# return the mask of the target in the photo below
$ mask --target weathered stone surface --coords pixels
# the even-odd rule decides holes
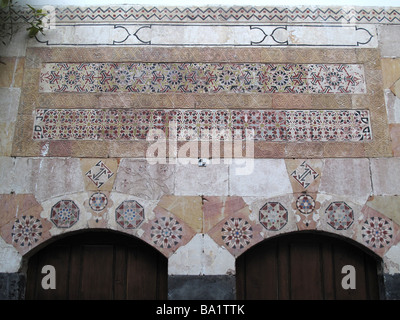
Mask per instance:
[[[369,163],[368,159],[325,159],[322,174],[319,191],[321,193],[352,196],[355,202],[364,203],[372,192],[371,180],[370,178]]]
[[[245,196],[255,196],[270,197],[293,192],[287,172],[284,160],[272,159],[246,159],[250,160],[244,164],[246,165],[233,163],[230,167],[229,178],[229,191],[230,195]],[[247,169],[242,171],[245,167]]]
[[[400,196],[371,196],[366,205],[378,211],[394,221],[398,224],[400,225],[400,213],[399,209],[400,207]]]
[[[21,262],[22,257],[14,247],[10,244],[7,244],[0,236],[0,273],[7,273],[16,272],[19,270]]]
[[[181,247],[169,258],[168,271],[169,275],[218,275],[231,274],[235,272],[235,258],[224,248],[219,246],[206,234],[196,234],[189,243]]]
[[[0,300],[20,300],[24,299],[25,295],[25,275],[21,273],[0,273]]]
[[[182,164],[178,158],[178,163],[176,167],[175,190],[174,194],[183,196],[202,195],[206,196],[211,195],[220,196],[224,196],[228,195],[228,165],[224,164],[222,159],[220,164],[209,164],[204,167],[199,167],[196,158],[195,163]]]
[[[379,25],[378,30],[379,39],[379,43],[381,50],[382,57],[399,57],[399,53],[400,31],[400,27],[395,25]]]
[[[63,158],[45,159],[47,158],[12,158],[2,157],[0,160],[0,170],[2,182],[0,185],[0,193],[30,193],[35,194],[36,200],[41,201],[46,200],[52,197],[83,191],[84,187],[80,167],[79,159]]]
[[[384,282],[386,299],[389,300],[399,300],[400,298],[400,274],[395,274],[391,275],[389,274],[385,274],[384,277]]]
[[[400,175],[400,158],[378,158],[376,159],[371,159],[371,169],[372,181],[375,195],[400,195],[400,181],[398,178]]]
[[[148,160],[140,159],[122,159],[119,166],[115,181],[114,190],[124,193],[129,194],[145,199],[159,199],[164,195],[168,195],[173,194],[175,173],[176,169],[174,165],[162,164],[149,164]]]

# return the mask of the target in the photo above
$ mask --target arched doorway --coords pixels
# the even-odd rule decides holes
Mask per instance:
[[[82,233],[68,236],[54,242],[36,253],[29,259],[27,274],[26,299],[72,299],[76,300],[97,299],[117,300],[128,299],[167,299],[167,258],[149,245],[138,239],[118,233],[103,231],[89,231]],[[43,277],[47,274],[41,274],[44,265],[54,266],[56,273],[56,289],[43,289],[41,284]]]
[[[307,300],[322,299],[382,299],[380,292],[381,281],[378,270],[380,266],[380,260],[375,256],[352,243],[326,234],[303,232],[296,232],[261,242],[238,257],[236,263],[237,299],[303,299]],[[354,266],[355,276],[355,289],[344,289],[341,282],[345,276],[349,275],[348,271],[342,274],[342,268],[347,265]]]

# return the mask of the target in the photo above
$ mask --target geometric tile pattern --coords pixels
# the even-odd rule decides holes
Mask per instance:
[[[107,206],[108,202],[107,196],[105,194],[98,192],[93,194],[92,194],[89,199],[89,206],[95,211],[101,211]]]
[[[144,208],[140,204],[133,200],[128,200],[122,202],[115,210],[116,217],[116,221],[122,228],[127,229],[132,229],[136,228],[143,222],[144,218]]]
[[[75,203],[71,200],[61,200],[54,205],[51,210],[50,219],[56,227],[61,228],[69,228],[77,222],[79,218],[79,209]]]
[[[180,241],[183,234],[183,230],[181,224],[175,219],[171,217],[162,217],[152,222],[151,233],[151,238],[154,244],[162,248],[170,248],[177,245]]]
[[[191,139],[215,140],[223,140],[229,138],[240,140],[246,138],[246,129],[253,130],[251,136],[254,140],[267,141],[305,142],[312,141],[343,141],[352,142],[372,140],[369,110],[237,110],[215,109],[79,109],[37,109],[33,129],[33,140],[117,140],[122,141],[145,140],[150,129],[160,129],[171,138],[176,135],[177,140],[184,141]],[[100,162],[87,173],[98,188],[114,174],[106,169],[105,165]],[[303,163],[296,175],[301,185],[307,186],[319,175],[310,167]],[[175,130],[171,130],[173,123]]]
[[[247,246],[250,242],[253,236],[252,226],[245,220],[241,218],[231,218],[226,221],[221,230],[222,239],[228,247],[235,249],[241,249]]]
[[[99,188],[111,178],[114,174],[101,160],[93,166],[85,175]]]
[[[113,21],[136,22],[140,21],[163,22],[202,22],[206,21],[211,22],[229,21],[236,22],[240,21],[247,22],[273,22],[294,21],[298,22],[313,21],[336,22],[340,21],[345,22],[384,22],[382,23],[400,22],[400,11],[393,8],[358,8],[353,6],[349,7],[327,8],[319,8],[303,6],[301,7],[266,7],[262,6],[214,7],[142,7],[133,7],[135,6],[123,7],[71,7],[64,7],[56,8],[55,13],[57,21],[69,22],[73,21],[78,22],[96,22]]]
[[[382,248],[388,245],[391,241],[393,236],[393,232],[392,225],[389,221],[380,217],[371,217],[364,221],[361,232],[364,241],[370,246],[374,248]]]
[[[296,202],[296,206],[299,211],[303,214],[308,214],[312,213],[315,207],[315,202],[313,198],[309,195],[300,195],[297,200]]]
[[[277,202],[268,202],[260,209],[259,214],[259,219],[261,224],[268,230],[273,231],[277,231],[283,228],[287,224],[288,218],[288,212],[286,208],[281,204]]]
[[[13,242],[17,243],[20,247],[30,246],[39,240],[42,234],[42,230],[43,228],[40,220],[32,216],[22,216],[21,218],[17,218],[14,223],[12,229],[12,234],[11,232]]]
[[[306,189],[319,175],[311,166],[304,161],[304,162],[297,167],[291,174],[291,175],[302,187]]]
[[[323,93],[354,94],[365,93],[366,89],[363,65],[353,64],[288,64],[244,63],[48,63],[43,65],[40,76],[40,92],[89,92],[93,93],[106,92],[159,93],[214,93],[221,92],[244,93],[300,93],[319,94]]]
[[[347,230],[351,226],[354,221],[354,213],[352,208],[343,201],[336,202],[332,202],[327,208],[325,212],[327,216],[327,222],[330,226],[336,230]]]

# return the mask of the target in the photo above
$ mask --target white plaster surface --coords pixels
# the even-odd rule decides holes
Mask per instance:
[[[224,248],[219,246],[206,234],[198,234],[193,237],[191,241],[184,246],[180,247],[168,260],[168,273],[171,275],[218,275],[231,274],[235,272],[235,258]]]
[[[211,163],[204,167],[199,167],[197,163],[197,158],[194,162],[183,164],[178,159],[178,163],[176,164],[175,183],[175,190],[174,195],[181,196],[194,196],[201,195],[224,196],[228,195],[228,165],[223,163],[223,161],[219,164],[215,164]]]
[[[22,257],[12,245],[8,244],[0,237],[0,273],[7,273],[18,272],[18,271],[20,267]]]
[[[229,195],[248,196],[259,196],[267,198],[292,192],[292,188],[289,179],[284,160],[282,159],[253,159],[252,162],[248,162],[246,165],[248,169],[248,174],[237,174],[237,170],[245,168],[243,164],[239,164],[234,161],[230,166],[229,171]]]
[[[400,123],[400,99],[392,93],[390,89],[385,89],[385,100],[387,112],[388,119],[388,123]]]
[[[0,88],[0,122],[12,122],[16,121],[17,117],[19,102],[21,92],[21,88]]]
[[[379,39],[379,43],[381,50],[381,57],[399,57],[400,55],[400,26],[396,25],[379,25],[378,28]]]
[[[10,42],[8,42],[7,46],[0,45],[0,56],[5,57],[21,57],[25,56],[26,52],[27,42],[28,38],[28,34],[26,31],[26,26],[16,25],[17,26],[13,26],[17,29],[14,33],[12,38]]]
[[[396,244],[398,245],[393,246],[388,250],[383,258],[384,262],[384,271],[385,273],[394,274],[400,273],[400,244]]]
[[[115,28],[113,25],[68,25],[58,24],[54,29],[46,30],[45,36],[40,33],[37,37],[39,41],[34,40],[30,41],[30,45],[35,46],[58,45],[72,45],[76,44],[83,45],[135,45],[139,44],[166,45],[268,45],[324,46],[366,47],[370,48],[378,45],[375,25],[343,26],[314,25],[310,26],[276,26],[272,25],[252,27],[248,25],[214,25],[206,24],[202,25],[174,24],[155,24],[150,27],[146,25],[122,25]]]

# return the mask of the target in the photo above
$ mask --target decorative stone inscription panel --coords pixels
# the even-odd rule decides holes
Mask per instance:
[[[234,135],[236,130],[254,129],[254,158],[382,157],[392,155],[383,91],[379,49],[277,48],[170,47],[32,48],[27,50],[21,99],[13,143],[12,156],[63,156],[100,158],[109,157],[144,158],[151,142],[145,139],[150,129],[161,129],[166,135],[170,134],[170,120],[176,120],[177,140],[184,144],[189,135],[201,135],[205,129],[214,130],[223,141],[223,134]]]

